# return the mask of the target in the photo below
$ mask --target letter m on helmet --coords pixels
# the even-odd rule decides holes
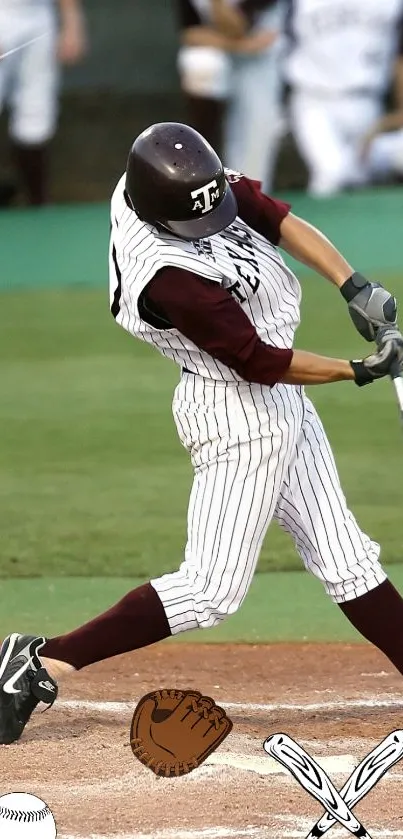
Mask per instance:
[[[194,201],[193,209],[196,211],[201,210],[203,214],[208,212],[212,209],[215,202],[219,200],[220,196],[220,192],[216,179],[207,184],[191,192],[191,196]]]

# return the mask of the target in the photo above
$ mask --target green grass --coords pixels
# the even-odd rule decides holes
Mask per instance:
[[[361,637],[344,617],[340,609],[326,596],[320,583],[306,572],[279,572],[255,576],[244,603],[238,612],[213,629],[188,632],[175,636],[175,642],[229,642],[264,643],[282,641],[363,641]],[[142,578],[116,578],[46,577],[30,580],[18,579],[0,580],[0,595],[2,606],[0,613],[0,639],[13,631],[44,634],[48,637],[70,631],[111,606],[129,590],[141,582]],[[403,566],[395,565],[390,568],[391,579],[399,589],[403,591]]]
[[[1,394],[0,429],[0,576],[137,576],[142,578],[175,568],[181,559],[185,537],[186,509],[192,474],[188,459],[177,439],[170,411],[172,391],[178,377],[177,368],[146,346],[124,334],[109,316],[107,291],[76,289],[2,293],[0,312],[0,358]],[[364,528],[383,544],[383,560],[395,563],[403,558],[401,511],[403,499],[402,467],[403,445],[391,384],[386,381],[361,389],[347,383],[317,388],[311,393],[324,421],[332,443],[349,503]],[[319,279],[304,279],[303,323],[296,344],[315,351],[354,358],[369,350],[350,325],[344,304],[336,291]],[[265,542],[259,570],[300,567],[291,542],[273,525]],[[389,284],[395,292],[403,292],[403,281],[392,280]]]

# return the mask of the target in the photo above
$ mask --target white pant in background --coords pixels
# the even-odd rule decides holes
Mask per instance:
[[[0,61],[0,110],[7,104],[10,108],[10,134],[17,142],[29,145],[42,144],[48,141],[55,132],[57,116],[58,68],[56,53],[56,15],[52,6],[35,4],[30,8],[23,5],[0,10],[0,54],[22,47],[16,52]],[[40,36],[44,36],[26,46],[22,45]]]
[[[280,35],[273,46],[257,55],[249,56],[231,55],[209,47],[181,47],[178,57],[178,67],[183,90],[192,95],[227,100],[228,108],[224,132],[224,164],[262,182],[265,190],[269,192],[282,129],[281,92],[281,68],[283,48],[282,39]],[[269,30],[282,31],[285,4],[280,1],[277,6],[261,13],[253,31]]]
[[[298,149],[308,169],[309,177],[308,190],[312,195],[323,196],[334,194],[349,185],[359,185],[367,182],[369,175],[368,166],[359,158],[362,139],[378,119],[381,111],[381,102],[378,96],[349,93],[339,95],[303,91],[295,89],[290,98],[291,126]]]
[[[403,129],[376,136],[370,147],[368,157],[368,167],[371,179],[376,180],[383,177],[396,174],[403,175]]]
[[[194,479],[188,510],[188,537],[184,560],[179,570],[151,581],[162,602],[173,634],[199,627],[212,627],[238,609],[246,595],[254,573],[265,534],[273,517],[291,535],[305,567],[322,581],[327,592],[336,603],[351,600],[374,588],[385,580],[386,576],[379,562],[379,545],[362,532],[346,504],[329,443],[318,415],[301,388],[280,384],[272,388],[255,384],[226,384],[183,373],[174,395],[173,413],[181,442],[190,453],[194,469]]]

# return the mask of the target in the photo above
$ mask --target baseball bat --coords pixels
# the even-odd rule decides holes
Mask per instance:
[[[353,808],[358,802],[364,798],[393,765],[400,761],[403,756],[403,730],[396,730],[390,734],[360,762],[340,791],[341,796],[349,808]],[[311,830],[306,839],[320,839],[337,821],[327,811],[317,822]]]
[[[50,34],[50,30],[44,32],[40,35],[33,38],[4,53],[0,54],[0,61],[8,57],[41,39]]]
[[[264,750],[289,770],[302,787],[313,797],[320,802],[335,819],[353,835],[362,839],[372,839],[362,824],[353,814],[325,772],[307,752],[297,743],[285,734],[275,734],[265,740],[263,746]]]
[[[397,361],[394,361],[391,367],[390,372],[390,376],[395,389],[399,410],[400,414],[400,418],[403,425],[403,378],[402,380],[399,364]]]

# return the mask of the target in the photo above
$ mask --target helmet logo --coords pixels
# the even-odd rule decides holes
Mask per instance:
[[[191,197],[194,203],[192,209],[194,211],[201,211],[202,214],[209,212],[212,208],[215,201],[219,200],[220,194],[220,190],[216,180],[214,180],[200,188],[191,192]]]

